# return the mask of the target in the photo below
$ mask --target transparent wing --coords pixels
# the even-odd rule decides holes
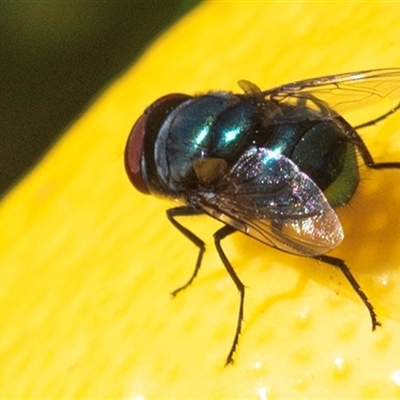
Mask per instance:
[[[336,247],[343,240],[343,233],[340,221],[320,190],[310,178],[299,170],[297,166],[289,159],[265,148],[250,147],[240,158],[234,166],[213,191],[200,192],[195,199],[196,204],[213,217],[271,246],[290,253],[306,256],[311,256],[325,253]]]
[[[302,103],[326,112],[328,117],[334,114],[344,115],[361,110],[368,110],[368,120],[373,120],[400,108],[400,67],[390,69],[381,69],[334,75],[300,81],[283,85],[263,92],[267,99],[272,99],[280,103],[297,105]]]

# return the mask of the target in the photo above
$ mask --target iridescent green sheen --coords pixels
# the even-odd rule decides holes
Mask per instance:
[[[251,102],[242,102],[228,109],[220,115],[213,128],[213,146],[209,156],[228,159],[228,161],[235,160],[243,153],[243,149],[250,143],[252,135],[254,131],[254,122],[257,111],[257,107]]]
[[[332,207],[336,207],[344,205],[351,199],[357,188],[360,180],[357,158],[354,146],[350,143],[346,143],[344,151],[342,151],[341,160],[341,165],[342,167],[340,172],[332,183],[324,192],[325,196]]]
[[[309,175],[324,193],[331,206],[334,207],[346,204],[350,199],[354,193],[359,183],[359,178],[356,151],[354,147],[349,140],[340,127],[330,121],[324,121],[316,124],[305,133],[294,149],[291,158],[299,167],[302,171]]]

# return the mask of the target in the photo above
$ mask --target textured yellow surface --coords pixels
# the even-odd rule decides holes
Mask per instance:
[[[382,326],[372,333],[368,313],[338,271],[312,260],[282,254],[238,233],[225,241],[224,248],[247,288],[244,326],[234,366],[223,368],[234,332],[239,294],[222,266],[212,245],[212,233],[221,225],[207,217],[189,218],[185,223],[207,241],[208,249],[200,275],[191,288],[172,300],[168,293],[186,281],[194,265],[197,250],[169,224],[164,215],[168,202],[139,194],[130,185],[123,169],[123,150],[129,129],[145,107],[158,97],[169,92],[202,92],[212,89],[237,90],[237,79],[249,79],[264,88],[295,80],[355,70],[400,66],[400,9],[396,3],[350,2],[308,3],[206,2],[163,35],[122,78],[112,85],[71,128],[36,169],[5,198],[0,207],[0,398],[200,398],[285,398],[345,397],[400,398],[400,171],[367,173],[352,203],[339,212],[346,234],[345,243],[333,254],[344,258],[376,307]],[[400,115],[378,126],[371,151],[383,157],[400,160]]]

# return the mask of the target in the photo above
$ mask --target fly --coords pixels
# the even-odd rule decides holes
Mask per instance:
[[[310,257],[339,268],[369,312],[373,330],[380,325],[373,306],[343,260],[326,254],[341,244],[344,237],[342,225],[334,209],[348,204],[358,187],[360,162],[370,169],[399,169],[400,162],[376,163],[357,130],[376,124],[400,108],[400,69],[393,68],[336,75],[295,82],[263,91],[251,82],[242,80],[238,83],[244,93],[240,94],[218,91],[196,96],[173,94],[162,97],[149,106],[139,118],[130,132],[125,151],[125,166],[129,179],[137,190],[145,194],[159,195],[180,201],[182,205],[167,210],[167,219],[199,249],[194,270],[189,280],[171,294],[176,295],[192,283],[199,271],[206,244],[178,221],[176,217],[206,214],[226,224],[213,234],[215,246],[223,265],[239,291],[240,301],[236,330],[225,364],[233,364],[241,330],[244,311],[245,287],[222,249],[221,241],[238,230],[276,249],[300,256]],[[386,108],[377,115],[371,115],[368,121],[353,126],[343,117],[359,110],[367,110],[372,113],[374,107],[386,101]]]

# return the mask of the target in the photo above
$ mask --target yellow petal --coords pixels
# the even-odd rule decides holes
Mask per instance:
[[[187,218],[184,223],[207,242],[208,248],[200,274],[191,287],[172,300],[168,294],[187,280],[194,268],[196,249],[168,223],[164,213],[171,203],[137,193],[129,183],[123,168],[123,149],[130,128],[143,109],[158,97],[171,92],[197,93],[212,89],[237,90],[236,81],[246,78],[263,88],[321,75],[400,65],[400,11],[396,3],[364,2],[211,2],[203,4],[163,35],[126,74],[113,84],[69,131],[39,165],[3,201],[0,208],[1,334],[0,398],[180,398],[252,398],[373,397],[400,397],[400,212],[400,172],[367,171],[354,201],[340,212],[346,235],[343,245],[334,254],[344,258],[377,309],[382,326],[372,333],[368,313],[340,273],[327,265],[277,252],[238,233],[222,244],[246,287],[245,321],[234,366],[223,367],[231,344],[237,319],[238,294],[213,248],[212,233],[221,225],[207,217]],[[400,160],[399,116],[379,125],[371,151]]]

